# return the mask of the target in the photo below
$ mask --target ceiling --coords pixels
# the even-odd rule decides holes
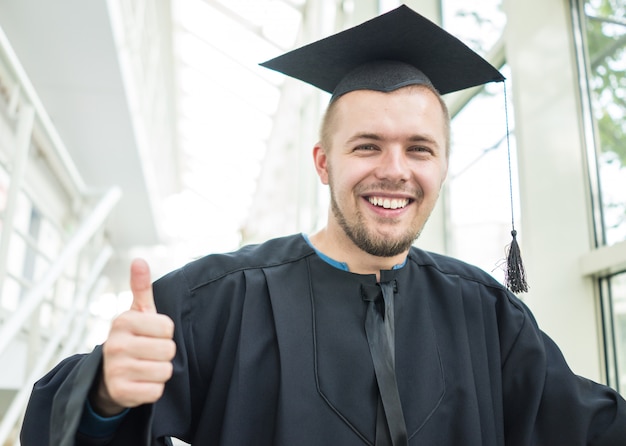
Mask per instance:
[[[117,245],[126,245],[130,243],[151,244],[158,239],[157,229],[153,221],[151,208],[135,137],[106,5],[104,1],[67,0],[51,2],[36,0],[3,0],[0,4],[0,26],[8,38],[83,179],[94,192],[101,192],[116,184],[122,188],[124,194],[111,219],[110,226]]]

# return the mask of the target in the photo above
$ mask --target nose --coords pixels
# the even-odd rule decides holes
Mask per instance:
[[[407,181],[410,177],[410,166],[405,151],[399,148],[394,147],[384,151],[383,156],[379,158],[380,162],[376,170],[376,174],[379,179],[394,181]]]

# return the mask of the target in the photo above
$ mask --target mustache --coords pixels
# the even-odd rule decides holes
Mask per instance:
[[[384,192],[395,193],[412,196],[414,200],[419,200],[423,197],[424,193],[422,189],[402,182],[387,181],[383,180],[375,183],[360,186],[357,190],[358,194],[366,195],[369,193]]]

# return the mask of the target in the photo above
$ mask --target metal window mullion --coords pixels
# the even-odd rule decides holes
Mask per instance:
[[[617,352],[615,324],[616,322],[612,292],[611,281],[610,276],[599,279],[601,292],[600,298],[603,304],[604,310],[603,316],[604,320],[605,342],[606,368],[607,382],[619,392],[619,374],[617,358]]]

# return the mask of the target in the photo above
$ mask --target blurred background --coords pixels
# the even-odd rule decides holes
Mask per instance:
[[[19,444],[16,434],[32,384],[64,356],[90,350],[105,339],[111,317],[129,307],[128,268],[131,258],[141,256],[151,264],[154,279],[201,256],[292,233],[312,233],[325,223],[329,192],[318,181],[311,159],[320,117],[329,99],[326,93],[258,66],[260,62],[388,11],[401,3],[387,0],[0,0],[0,445]],[[626,6],[623,0],[412,0],[405,3],[461,39],[502,71],[508,81],[446,96],[453,118],[450,172],[439,203],[416,246],[474,263],[501,281],[513,215],[531,290],[521,296],[534,312],[542,328],[558,342],[574,371],[626,393]]]

